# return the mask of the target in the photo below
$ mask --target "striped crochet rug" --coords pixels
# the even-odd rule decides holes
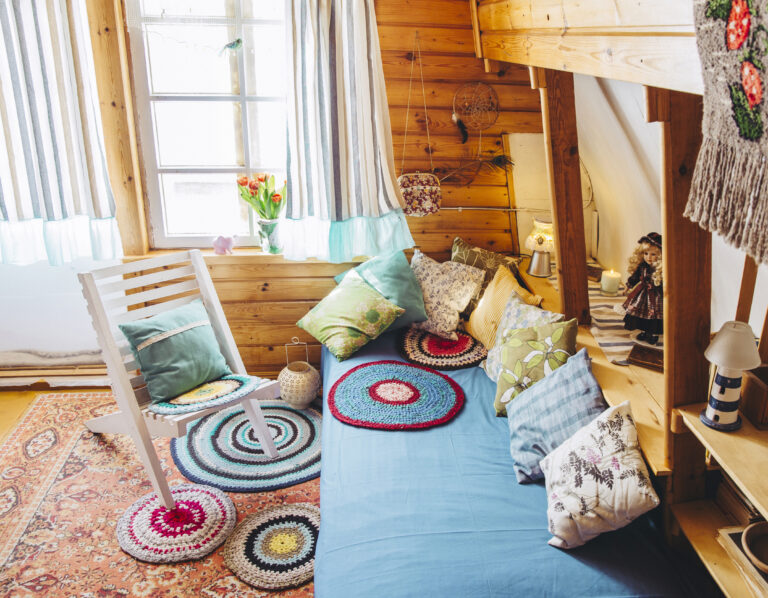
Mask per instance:
[[[592,323],[590,330],[598,344],[605,354],[609,361],[619,365],[629,365],[627,358],[632,348],[636,343],[632,338],[633,331],[625,330],[623,316],[615,311],[615,307],[622,305],[627,298],[621,293],[614,297],[602,295],[600,282],[588,281],[588,290]],[[555,274],[547,280],[557,289],[557,278]],[[655,346],[663,350],[663,335]]]

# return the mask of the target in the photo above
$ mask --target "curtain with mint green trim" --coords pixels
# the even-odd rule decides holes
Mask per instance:
[[[281,226],[285,257],[292,259],[316,258],[341,263],[357,256],[372,255],[412,247],[414,243],[402,210],[402,198],[396,181],[389,114],[373,0],[287,0],[288,10],[287,20],[290,81],[287,100],[288,124],[288,181],[286,219]]]
[[[115,205],[107,174],[94,76],[93,61],[84,0],[0,0],[0,135],[7,151],[0,153],[0,263],[21,265],[44,260],[55,266],[83,257],[114,259],[123,255],[115,217]]]

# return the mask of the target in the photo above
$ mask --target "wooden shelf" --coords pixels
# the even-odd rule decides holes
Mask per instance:
[[[658,476],[666,476],[671,474],[671,470],[665,449],[665,428],[668,426],[663,407],[664,403],[664,374],[650,369],[633,366],[621,366],[611,363],[607,358],[587,326],[580,326],[577,338],[578,348],[586,347],[592,361],[593,373],[600,384],[608,404],[614,406],[629,400],[637,427],[640,446],[653,473]],[[542,307],[551,311],[560,311],[560,304],[558,292],[545,278],[534,278],[524,274],[525,279],[533,291],[544,298]],[[520,269],[523,274],[528,261],[522,261]]]
[[[706,407],[706,402],[682,406],[676,410],[682,417],[685,424],[710,452],[724,471],[729,475],[763,516],[768,518],[768,475],[766,475],[765,466],[768,462],[768,431],[761,431],[754,427],[746,418],[742,416],[743,424],[740,430],[732,432],[723,432],[712,429],[702,423],[699,417],[702,410]]]
[[[735,525],[720,509],[714,502],[707,500],[701,500],[676,504],[670,507],[683,532],[706,567],[727,597],[736,598],[747,598],[753,595],[735,562],[729,556],[719,542],[717,538],[719,528]]]

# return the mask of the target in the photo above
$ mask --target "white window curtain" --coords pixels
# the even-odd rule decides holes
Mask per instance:
[[[377,254],[412,247],[414,243],[402,210],[402,198],[396,182],[389,115],[373,0],[287,0],[288,14],[289,81],[287,99],[288,129],[288,196],[285,222],[281,225],[285,256],[290,259],[313,257],[334,262],[343,262],[357,256]]]
[[[0,153],[0,263],[23,265],[43,260],[58,265],[83,257],[114,259],[123,255],[115,217],[115,205],[107,174],[95,86],[92,54],[83,0],[0,0],[0,133],[7,151]]]

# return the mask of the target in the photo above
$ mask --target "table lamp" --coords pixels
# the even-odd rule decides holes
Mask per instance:
[[[533,228],[526,240],[525,245],[532,253],[532,254],[527,270],[528,274],[535,277],[549,277],[551,274],[551,260],[550,255],[554,250],[554,243],[553,226],[552,222],[548,222],[535,217],[533,218]]]
[[[709,427],[723,431],[732,431],[740,428],[742,423],[738,410],[740,398],[743,371],[754,369],[761,364],[754,333],[747,323],[736,321],[729,321],[724,324],[712,340],[704,354],[707,359],[717,367],[707,406],[700,416],[701,421]]]

